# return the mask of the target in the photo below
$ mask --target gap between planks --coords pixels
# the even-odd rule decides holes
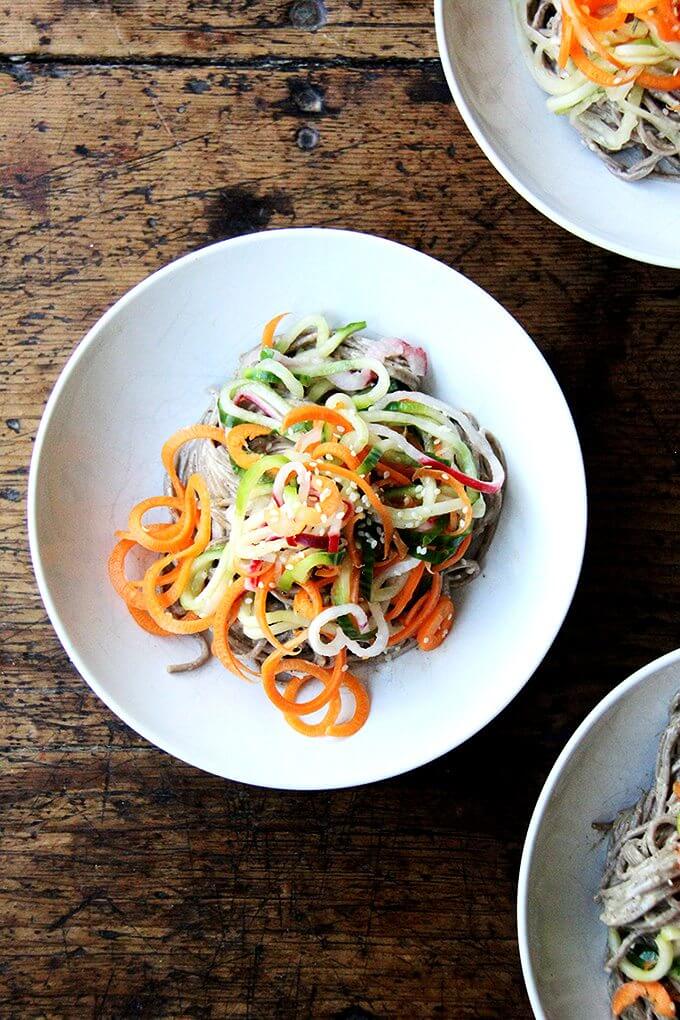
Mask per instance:
[[[28,53],[0,58],[0,73],[18,77],[17,71],[23,66],[51,68],[65,66],[90,68],[105,67],[153,68],[174,69],[217,68],[221,69],[290,71],[305,68],[312,70],[332,69],[373,70],[440,68],[440,60],[436,57],[420,57],[416,58],[400,57],[287,57],[263,56],[246,59],[221,56],[209,57],[182,57],[162,55],[101,57],[76,55],[55,55],[40,53]]]

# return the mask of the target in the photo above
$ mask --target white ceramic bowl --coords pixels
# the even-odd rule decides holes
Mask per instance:
[[[632,184],[617,180],[582,142],[568,122],[547,110],[544,95],[527,68],[518,40],[510,0],[434,0],[439,50],[446,76],[460,114],[487,157],[517,192],[551,220],[586,240],[634,259],[680,269],[680,242],[678,236],[679,185],[652,179]]]
[[[327,788],[364,783],[411,769],[455,747],[491,720],[523,686],[546,652],[563,620],[577,581],[584,547],[586,504],[582,459],[572,420],[557,383],[536,347],[513,319],[474,284],[431,258],[386,240],[348,232],[312,229],[274,231],[227,241],[193,253],[146,279],[106,313],[76,350],[50,397],[38,434],[29,485],[29,525],[32,554],[41,594],[59,637],[77,669],[114,712],[149,740],[202,769],[255,784],[291,788]],[[372,708],[368,724],[351,740],[309,740],[292,731],[258,688],[232,677],[216,661],[196,674],[168,676],[164,666],[187,655],[181,639],[156,639],[136,628],[107,582],[106,563],[114,528],[124,526],[129,508],[141,498],[162,491],[161,444],[176,429],[197,420],[207,403],[207,391],[231,376],[239,354],[258,340],[263,322],[283,308],[297,316],[322,309],[335,323],[366,318],[372,335],[399,335],[428,347],[436,393],[473,411],[502,440],[510,466],[507,504],[482,577],[466,591],[452,636],[434,654],[411,653],[391,667],[377,663],[371,677]]]
[[[518,929],[522,966],[531,1003],[537,1020],[612,1020],[604,968],[606,932],[598,917],[599,911],[593,897],[599,886],[605,855],[605,843],[592,827],[592,822],[609,820],[638,797],[651,784],[660,733],[666,724],[670,700],[680,686],[680,648],[639,669],[601,701],[578,728],[556,762],[541,793],[529,827],[521,864],[518,895]]]

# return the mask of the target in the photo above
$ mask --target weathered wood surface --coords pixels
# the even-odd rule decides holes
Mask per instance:
[[[0,359],[0,582],[4,596],[0,649],[0,1017],[47,1017],[450,1018],[529,1018],[517,956],[513,901],[521,845],[535,797],[560,747],[587,710],[629,671],[677,644],[680,275],[601,253],[546,222],[507,187],[471,142],[432,60],[393,65],[382,49],[390,31],[372,33],[376,55],[365,67],[329,66],[320,34],[306,36],[314,68],[296,57],[297,35],[289,32],[291,61],[282,67],[215,67],[96,64],[110,42],[111,24],[89,35],[86,65],[52,59],[5,65],[1,82]],[[311,795],[253,790],[205,776],[148,746],[99,703],[67,662],[36,594],[25,538],[26,469],[43,403],[77,340],[115,298],[158,265],[210,241],[256,229],[290,225],[341,225],[380,233],[431,252],[485,286],[525,324],[559,376],[581,432],[590,484],[590,538],[582,583],[564,629],[533,681],[499,720],[457,752],[410,775],[357,791]],[[105,5],[35,0],[4,26],[5,38],[44,16],[74,27]],[[170,23],[235,17],[231,4],[185,5],[168,3]],[[163,18],[162,5],[111,3],[112,19]],[[242,5],[244,19],[258,9],[279,18],[279,4]],[[69,54],[82,52],[71,27],[58,44]],[[342,6],[329,3],[329,19],[350,17]]]
[[[283,0],[113,0],[23,0],[19,3],[7,1],[0,9],[5,16],[0,32],[0,52],[13,55],[104,56],[126,59],[164,56],[215,62],[298,56],[341,59],[387,57],[423,58],[436,56],[431,4],[417,0]]]

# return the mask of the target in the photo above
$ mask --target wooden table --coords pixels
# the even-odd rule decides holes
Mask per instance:
[[[429,4],[402,0],[149,0],[26,0],[3,7],[0,103],[1,264],[0,579],[4,595],[0,647],[0,947],[0,1017],[362,1018],[529,1018],[517,954],[514,901],[521,846],[535,797],[562,744],[593,704],[628,672],[677,644],[678,383],[680,274],[630,262],[587,245],[547,222],[505,184],[475,146],[450,100],[437,58]],[[487,288],[528,328],[563,385],[581,434],[590,484],[590,535],[582,581],[566,625],[538,673],[503,716],[458,751],[409,775],[358,790],[312,795],[250,789],[202,774],[147,745],[103,707],[73,670],[52,631],[35,588],[26,541],[25,490],[32,443],[46,397],[79,338],[113,300],[156,267],[200,245],[249,231],[295,224],[345,226],[386,235],[433,254]],[[550,563],[535,584],[550,583]]]

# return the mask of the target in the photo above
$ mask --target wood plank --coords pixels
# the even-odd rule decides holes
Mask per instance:
[[[110,0],[26,0],[7,11],[0,35],[0,53],[11,55],[43,55],[120,58],[124,59],[170,57],[205,60],[216,62],[298,56],[313,58],[421,58],[437,56],[431,5],[411,0],[256,0],[239,3],[214,0]]]
[[[631,670],[677,643],[679,356],[677,275],[600,252],[546,222],[509,189],[473,144],[432,67],[272,69],[28,66],[23,81],[8,80],[0,126],[1,258],[0,581],[5,598],[0,628],[0,1014],[3,1018],[92,1016],[302,1018],[439,1017],[528,1019],[515,942],[514,897],[521,842],[540,785],[565,739],[596,700]],[[312,795],[254,790],[205,776],[152,748],[109,714],[74,673],[36,597],[25,538],[26,469],[42,405],[75,343],[116,297],[160,264],[210,241],[267,226],[341,225],[391,236],[457,266],[491,292],[524,322],[559,375],[581,432],[590,482],[591,528],[587,566],[566,626],[534,679],[500,719],[458,751],[414,773],[367,789]],[[516,763],[514,773],[500,774],[500,761]]]

